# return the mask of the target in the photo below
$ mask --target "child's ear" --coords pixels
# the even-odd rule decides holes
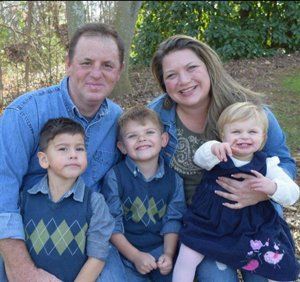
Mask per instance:
[[[162,139],[162,147],[166,147],[168,143],[169,139],[169,134],[167,132],[163,132],[161,137]]]
[[[40,166],[45,169],[47,169],[49,166],[49,164],[47,156],[45,153],[40,151],[40,153],[39,151],[37,155],[38,157]]]
[[[118,149],[124,154],[127,154],[127,151],[122,141],[118,141],[117,144]]]

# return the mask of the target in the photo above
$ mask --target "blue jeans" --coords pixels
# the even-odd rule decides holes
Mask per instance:
[[[102,272],[100,276],[98,277],[97,282],[125,282],[129,281],[126,276],[124,267],[119,253],[115,247],[111,245],[111,248],[109,254]]]
[[[237,271],[223,264],[214,261],[208,258],[204,258],[197,268],[196,276],[198,282],[239,282],[238,278]],[[251,273],[246,271],[242,271],[243,280],[246,282],[267,282],[268,279]]]
[[[6,282],[8,281],[7,278],[4,266],[4,262],[1,256],[0,257],[0,281],[2,282]]]
[[[154,270],[147,274],[143,275],[138,272],[135,267],[133,263],[126,259],[125,257],[121,256],[122,261],[125,268],[126,276],[128,282],[144,282],[148,281],[159,282],[171,282],[172,280],[172,272],[167,275],[162,275],[159,271],[159,269]],[[156,260],[156,262],[161,255],[162,255],[163,251],[163,246],[161,246],[149,252]]]

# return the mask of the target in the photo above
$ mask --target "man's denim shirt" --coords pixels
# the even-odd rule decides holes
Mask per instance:
[[[48,87],[27,93],[19,97],[8,106],[0,118],[0,213],[0,239],[8,238],[19,239],[24,239],[24,235],[22,221],[19,211],[19,189],[29,189],[34,185],[46,174],[46,170],[42,169],[39,164],[37,156],[40,130],[49,118],[67,117],[72,119],[79,123],[84,127],[86,135],[86,143],[88,162],[88,166],[82,177],[86,185],[95,191],[99,191],[102,179],[106,172],[115,164],[119,157],[119,153],[116,147],[117,126],[116,121],[122,111],[120,107],[108,99],[105,99],[94,118],[89,121],[82,116],[70,97],[68,91],[68,79],[66,76],[59,85]]]
[[[267,157],[278,156],[280,160],[279,166],[283,168],[288,175],[293,179],[295,179],[297,171],[295,162],[290,153],[286,145],[286,137],[272,112],[266,107],[264,107],[266,113],[268,118],[269,124],[268,133],[266,143],[262,150],[267,153]],[[169,133],[170,138],[167,146],[162,150],[162,154],[164,158],[167,162],[169,164],[175,152],[177,145],[177,136],[176,121],[175,112],[176,106],[175,102],[170,110],[164,109],[163,105],[166,95],[167,94],[163,94],[152,101],[148,106],[150,108],[157,112],[160,117],[162,122],[164,125],[165,131]]]
[[[162,236],[167,233],[178,233],[181,226],[182,220],[183,215],[186,210],[185,198],[184,194],[182,178],[176,173],[176,182],[173,196],[167,208],[167,211],[163,218],[163,227],[160,232]],[[103,188],[101,192],[104,196],[109,207],[111,213],[115,219],[115,228],[113,233],[124,233],[123,218],[123,212],[121,200],[119,196],[119,191],[118,187],[117,178],[114,169],[111,169],[107,174],[104,179],[104,183]],[[134,176],[139,178],[146,182],[150,182],[155,179],[163,177],[165,173],[164,168],[164,162],[163,158],[160,158],[159,163],[159,167],[155,175],[151,178],[146,180],[142,174],[139,170],[135,163],[131,158],[127,156],[125,160],[126,165]]]
[[[114,228],[114,220],[109,211],[108,207],[102,194],[96,192],[92,192],[90,200],[90,205],[92,214],[86,235],[86,255],[89,257],[93,257],[105,261],[108,256],[110,247],[109,242],[112,232]],[[73,185],[70,190],[65,193],[58,202],[63,202],[65,198],[72,197],[73,200],[79,202],[83,202],[84,198],[85,189],[86,189],[84,182],[80,176]],[[48,184],[48,178],[46,174],[41,180],[41,181],[25,192],[34,195],[41,193],[47,195],[51,201],[51,197]]]

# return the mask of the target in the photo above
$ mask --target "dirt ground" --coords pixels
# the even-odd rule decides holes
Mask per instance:
[[[300,69],[300,52],[289,55],[281,55],[269,58],[246,59],[235,61],[231,61],[225,64],[225,67],[232,76],[244,86],[253,90],[267,94],[266,100],[268,104],[276,103],[276,99],[278,94],[278,89],[280,86],[279,79],[283,74],[290,73],[294,73]],[[131,71],[130,70],[133,89],[132,93],[127,93],[122,99],[118,98],[114,99],[117,102],[125,109],[136,104],[148,104],[153,98],[158,96],[161,92],[153,78],[149,68],[139,68]],[[284,209],[285,218],[289,225],[295,241],[297,255],[300,260],[300,201],[293,206]],[[298,161],[298,169],[300,166],[300,149],[293,153],[294,158]],[[299,169],[298,170],[298,182],[300,186],[300,180]]]

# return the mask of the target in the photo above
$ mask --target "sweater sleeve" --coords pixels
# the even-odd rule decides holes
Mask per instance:
[[[91,203],[90,201],[92,211],[92,215],[87,233],[87,256],[96,258],[105,261],[108,255],[109,251],[109,242],[112,232],[114,228],[114,220],[109,212],[108,206],[105,202],[104,198],[101,194],[97,192],[93,192],[91,196]]]
[[[163,220],[163,226],[160,233],[163,235],[169,233],[178,233],[181,227],[182,223],[182,217],[186,210],[186,206],[183,185],[183,181],[181,177],[177,174],[175,174],[176,179],[175,180],[175,189],[170,202],[167,208],[166,214],[164,215]]]
[[[280,162],[278,157],[273,157],[271,158],[267,158],[267,170],[266,177],[270,178],[271,179],[275,182],[277,186],[277,190],[275,192],[270,198],[280,204],[284,206],[292,205],[298,200],[299,196],[299,187],[285,172],[282,168],[278,166],[279,162]]]
[[[206,142],[199,147],[195,153],[194,158],[194,163],[200,167],[206,170],[210,170],[221,161],[212,153],[211,148],[213,144],[220,143],[220,142],[213,140],[211,141]]]

